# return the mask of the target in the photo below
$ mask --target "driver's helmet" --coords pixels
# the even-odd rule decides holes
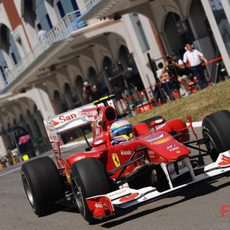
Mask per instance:
[[[133,128],[132,126],[127,120],[123,119],[119,119],[112,124],[110,128],[110,132],[112,140],[112,141],[114,144],[118,144],[118,143],[127,141],[133,138]]]

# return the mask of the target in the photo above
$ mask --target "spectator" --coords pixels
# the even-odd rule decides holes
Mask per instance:
[[[7,162],[8,164],[7,163],[8,166],[13,165],[13,162],[12,153],[9,147],[7,150],[7,155],[6,156]]]
[[[91,87],[93,95],[93,100],[97,100],[100,99],[100,91],[99,91],[97,86],[95,85],[94,85]]]
[[[207,60],[201,52],[194,48],[192,43],[187,43],[185,47],[186,51],[183,56],[183,61],[193,74],[195,76],[198,78],[198,84],[201,89],[205,88],[208,84],[208,83],[205,77],[204,70],[204,69],[201,64],[204,62],[205,63],[207,63]]]
[[[166,93],[170,100],[174,100],[174,98],[173,94],[177,95],[179,93],[180,85],[178,79],[178,75],[175,67],[171,58],[168,55],[164,61],[164,68],[160,77],[160,79],[162,87]]]
[[[160,80],[160,78],[164,70],[164,64],[161,62],[159,62],[157,66],[157,72],[156,70],[157,76]]]
[[[194,84],[189,78],[188,76],[189,72],[188,68],[186,68],[186,67],[182,60],[180,59],[176,56],[175,58],[168,57],[168,63],[169,61],[168,69],[169,75],[172,77],[177,78],[178,82],[180,83],[182,87],[181,88],[186,91],[186,94],[184,95],[188,95],[190,92],[190,86]]]
[[[122,94],[123,90],[121,86],[116,83],[115,83],[112,88],[112,94],[115,94],[115,97],[117,101],[121,99],[122,99]]]
[[[38,31],[38,40],[40,40],[40,41],[44,39],[45,37],[45,33],[46,35],[47,31],[43,29],[42,28],[40,24],[37,25]]]
[[[172,82],[171,80],[170,82],[170,77],[167,72],[163,72],[161,76],[160,77],[161,87],[163,90],[165,94],[165,96],[171,100],[174,100],[173,94],[172,96],[174,89],[175,91],[175,87]]]
[[[85,83],[84,81],[83,93],[83,97],[86,104],[98,99],[99,99],[99,93],[97,88],[96,85],[94,85],[92,86],[87,80]]]

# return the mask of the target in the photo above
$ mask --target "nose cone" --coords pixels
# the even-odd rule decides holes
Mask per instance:
[[[151,144],[151,147],[155,154],[159,155],[167,161],[174,161],[183,156],[187,156],[190,152],[190,150],[182,144],[180,143],[176,140],[170,135],[168,133],[162,132],[160,138],[161,136],[161,138],[157,140],[153,140]]]

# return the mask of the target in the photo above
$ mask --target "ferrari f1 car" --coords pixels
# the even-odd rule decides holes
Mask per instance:
[[[226,110],[216,112],[204,118],[202,125],[202,138],[198,138],[193,128],[191,118],[188,123],[178,119],[166,121],[161,117],[155,117],[150,124],[140,123],[131,126],[133,134],[129,140],[124,142],[113,142],[111,128],[118,118],[116,110],[105,101],[101,100],[93,106],[72,110],[45,121],[46,128],[56,160],[56,165],[50,157],[41,157],[23,164],[21,170],[22,180],[27,197],[35,213],[39,216],[46,215],[56,202],[62,201],[71,202],[82,215],[85,220],[91,223],[98,219],[103,219],[115,214],[117,209],[123,209],[156,199],[194,183],[211,178],[223,176],[230,172],[230,112]],[[88,146],[85,151],[75,153],[65,159],[62,156],[59,145],[58,133],[62,133],[77,127],[81,127],[91,122],[93,134],[93,140],[91,145],[86,139]],[[204,165],[204,156],[211,156],[212,163]],[[189,139],[192,132],[195,136],[195,140]],[[191,153],[195,149],[198,154]]]

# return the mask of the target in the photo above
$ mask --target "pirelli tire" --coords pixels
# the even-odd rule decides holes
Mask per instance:
[[[96,222],[88,208],[86,202],[86,198],[111,192],[111,184],[108,176],[104,166],[99,159],[95,158],[87,158],[74,163],[71,167],[71,184],[74,195],[78,210],[86,221],[90,224],[92,224]]]
[[[202,125],[202,129],[203,137],[207,139],[206,147],[210,154],[211,160],[216,161],[219,155],[219,153],[226,151],[230,149],[230,111],[226,110],[222,110],[211,114],[204,118]]]
[[[54,207],[54,203],[61,199],[65,198],[64,186],[63,182],[56,166],[52,159],[48,157],[43,157],[24,163],[21,168],[21,176],[23,185],[26,195],[33,210],[36,215],[40,217],[45,215],[52,211]]]

